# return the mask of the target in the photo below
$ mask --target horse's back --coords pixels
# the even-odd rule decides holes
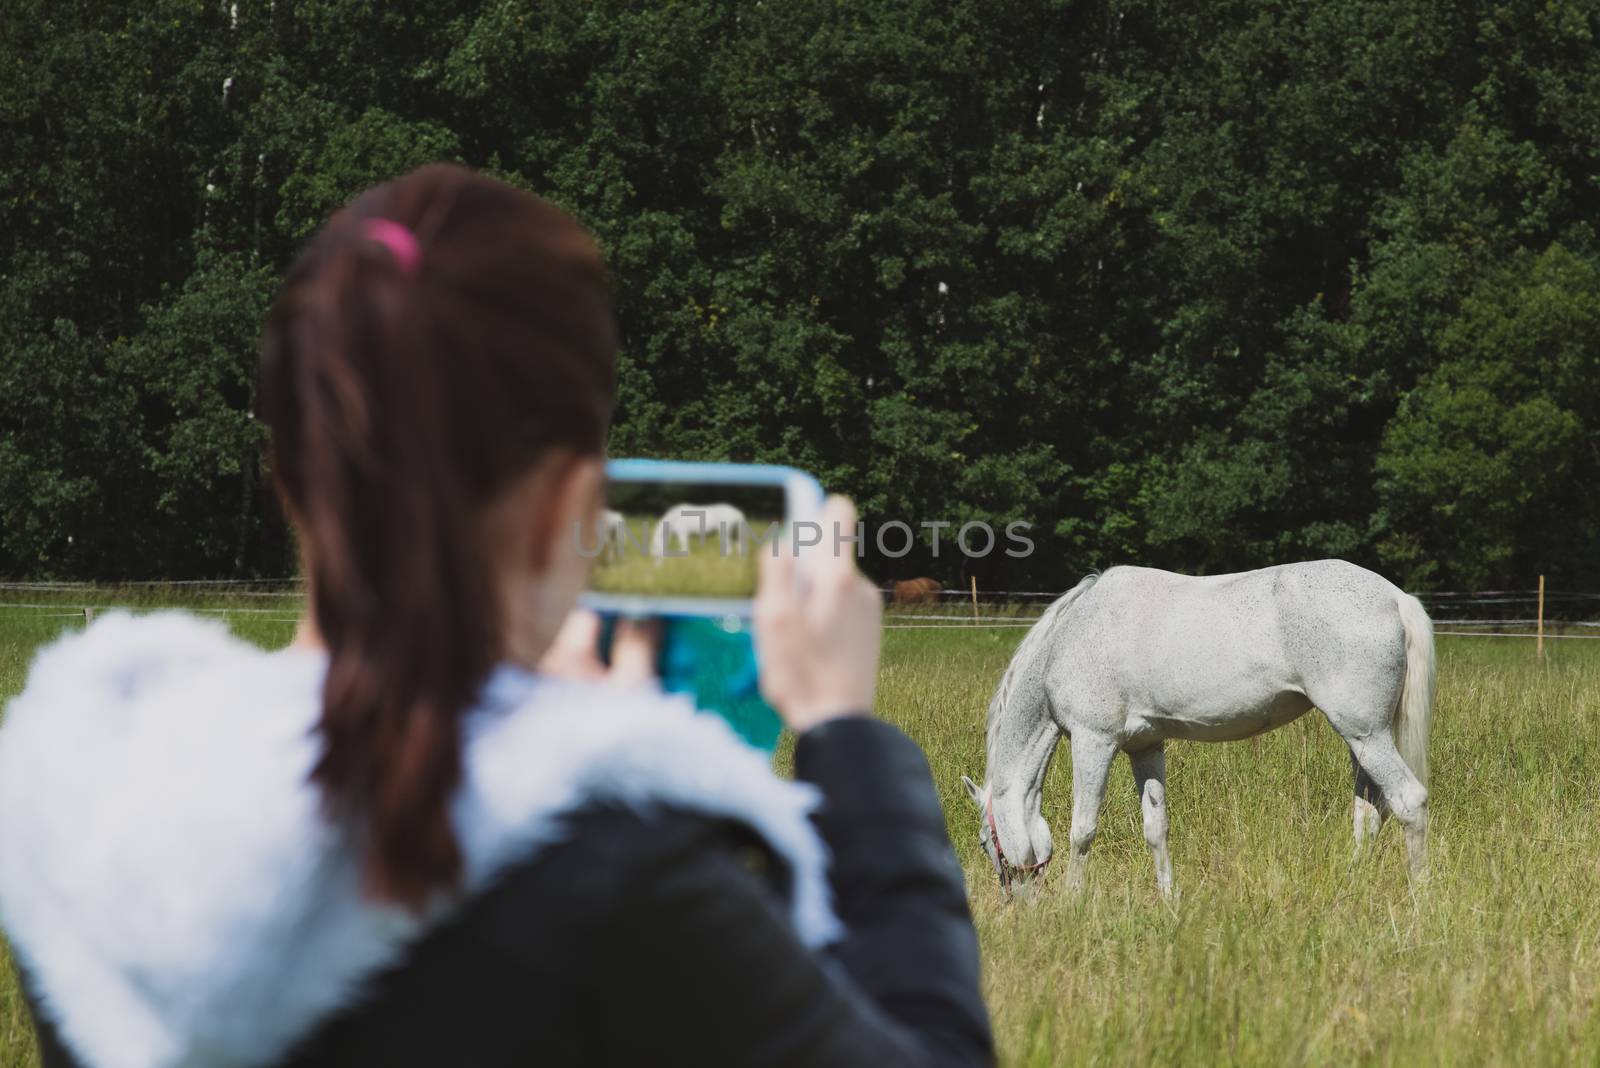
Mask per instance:
[[[1186,630],[1213,634],[1218,641],[1229,642],[1251,635],[1297,643],[1336,640],[1344,644],[1375,633],[1387,640],[1401,634],[1398,606],[1402,591],[1378,574],[1343,560],[1331,559],[1280,565],[1257,570],[1213,576],[1192,576],[1150,568],[1118,567],[1104,573],[1084,601],[1142,631],[1171,632]]]
[[[1222,739],[1246,727],[1233,722],[1244,708],[1265,730],[1302,712],[1314,694],[1336,691],[1350,675],[1393,677],[1404,664],[1404,637],[1398,614],[1398,590],[1379,575],[1343,561],[1324,560],[1217,576],[1190,576],[1150,568],[1120,567],[1107,570],[1062,619],[1063,630],[1052,643],[1061,679],[1086,702],[1105,708],[1121,702],[1129,716],[1148,716],[1168,724],[1165,733]]]
[[[1308,620],[1336,625],[1369,624],[1374,612],[1398,620],[1397,610],[1392,610],[1402,592],[1382,576],[1344,560],[1328,559],[1272,566],[1256,570],[1212,576],[1195,576],[1145,567],[1115,567],[1102,574],[1092,591],[1094,602],[1113,602],[1117,611],[1126,612],[1131,605],[1137,618],[1203,617],[1217,624],[1243,620],[1251,624],[1274,618],[1283,622],[1301,624]]]

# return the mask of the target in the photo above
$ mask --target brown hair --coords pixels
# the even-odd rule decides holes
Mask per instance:
[[[375,898],[419,909],[433,893],[458,886],[463,864],[450,816],[450,802],[462,776],[462,719],[501,652],[501,613],[477,533],[480,510],[552,447],[601,454],[615,394],[615,329],[610,295],[597,249],[579,223],[547,202],[459,166],[429,165],[362,195],[324,227],[298,257],[267,320],[257,411],[270,430],[274,476],[303,541],[311,577],[312,613],[330,655],[320,722],[321,757],[313,772],[328,811],[362,836],[364,884]]]

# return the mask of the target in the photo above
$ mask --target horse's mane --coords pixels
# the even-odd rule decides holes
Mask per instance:
[[[1036,657],[1065,611],[1100,578],[1100,571],[1088,573],[1077,585],[1050,604],[1026,634],[1013,655],[1001,679],[995,694],[990,703],[986,734],[987,747],[992,751],[995,733],[1002,713],[1008,704],[1017,676]]]

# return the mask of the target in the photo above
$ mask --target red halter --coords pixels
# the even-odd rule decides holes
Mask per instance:
[[[996,823],[993,813],[992,793],[986,801],[985,813],[998,864],[1001,883],[1006,896],[1010,897],[1012,880],[1011,872],[1014,867],[1017,872],[1039,872],[1041,879],[1051,858],[1048,856],[1032,865],[1012,865],[1007,861],[1001,846]]]

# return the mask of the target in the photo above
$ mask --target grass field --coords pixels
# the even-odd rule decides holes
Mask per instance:
[[[616,549],[598,558],[590,585],[598,592],[659,596],[687,596],[729,598],[749,598],[755,589],[759,554],[758,537],[775,538],[767,521],[752,521],[752,535],[735,530],[726,535],[715,526],[703,537],[695,531],[683,542],[669,540],[667,553],[653,555],[650,549],[657,526],[652,518],[630,517],[625,520],[630,532],[618,541]]]
[[[917,738],[929,755],[964,866],[985,955],[985,987],[1006,1064],[1598,1064],[1600,1056],[1600,641],[1552,641],[1546,663],[1536,663],[1529,640],[1441,637],[1432,755],[1432,877],[1423,889],[1408,886],[1399,827],[1388,823],[1372,858],[1351,861],[1349,759],[1333,732],[1314,715],[1259,739],[1226,745],[1174,744],[1168,750],[1172,851],[1183,898],[1172,908],[1157,895],[1126,761],[1118,761],[1094,850],[1087,893],[1069,896],[1056,871],[1030,900],[1005,904],[976,840],[977,815],[958,785],[961,771],[981,777],[983,721],[988,696],[1022,631],[955,629],[889,631],[881,684],[881,711]],[[0,609],[0,696],[17,691],[33,649],[71,619],[34,619]],[[8,968],[0,966],[0,1066],[34,1068],[31,1041]],[[1068,827],[1070,768],[1059,759],[1046,787],[1046,812],[1060,844]],[[291,625],[264,611],[231,618],[241,633],[268,646],[288,641]]]

